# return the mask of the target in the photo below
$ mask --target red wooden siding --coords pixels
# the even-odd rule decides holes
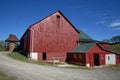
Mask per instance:
[[[46,54],[46,61],[52,61],[53,59],[58,60],[61,62],[65,62],[66,58],[66,53],[59,53],[49,52],[47,53]],[[42,58],[42,53],[39,53],[38,56],[38,61],[44,60]]]
[[[76,41],[78,41],[78,34],[71,25],[67,22],[65,20],[59,13],[56,13],[52,15],[39,23],[32,26],[32,29],[34,29],[34,51],[39,52],[67,52],[74,48],[76,45]],[[57,21],[57,17],[55,16],[59,15],[60,17],[59,21],[58,19]]]
[[[67,55],[68,59],[67,61],[71,63],[75,63],[85,65],[86,60],[85,57],[85,53],[68,53],[68,57]]]
[[[99,54],[99,64],[101,65],[105,65],[105,55],[108,54],[113,54],[113,53],[106,51],[101,48],[99,47],[101,46],[96,45],[93,47],[87,52],[86,57],[86,64],[88,64],[89,63],[92,68],[94,65],[94,54]]]
[[[39,59],[40,61],[42,58],[40,55],[42,55],[43,52],[47,52],[46,53],[47,60],[54,56],[59,57],[66,57],[66,53],[71,50],[77,45],[76,41],[78,41],[78,37],[79,33],[74,27],[75,26],[72,26],[67,19],[59,12],[57,12],[39,22],[36,23],[31,26],[24,35],[22,39],[21,40],[21,46],[23,46],[23,50],[32,52],[36,52],[39,53]],[[26,45],[30,47],[26,48]],[[29,40],[28,38],[29,35]]]
[[[109,49],[110,45],[106,43],[101,43],[102,47],[106,49]]]
[[[28,30],[27,32],[24,36],[20,41],[20,46],[21,50],[25,51],[26,52],[30,52],[30,32]]]
[[[116,64],[120,64],[120,55],[117,55],[116,53]]]

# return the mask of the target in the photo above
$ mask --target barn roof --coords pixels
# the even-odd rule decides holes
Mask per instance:
[[[100,43],[95,42],[93,43],[91,43],[81,44],[75,48],[71,51],[68,53],[80,53],[78,52],[84,53],[88,52],[94,45],[98,45],[102,50],[110,52],[115,54],[119,54],[120,56],[120,53],[118,52],[114,52],[116,51],[106,49],[99,44]]]
[[[88,42],[92,43],[90,42],[95,43],[95,42],[98,43],[104,43],[109,44],[105,42],[92,39],[90,36],[81,30],[79,28],[79,34],[80,32],[79,37],[79,41],[84,42]]]
[[[93,40],[91,37],[81,30],[79,30],[80,34],[79,35],[79,41],[86,42],[96,42],[96,40]]]
[[[79,30],[80,33],[79,38],[91,40],[93,40],[91,37],[81,30]]]
[[[81,44],[75,48],[71,51],[69,52],[78,52],[85,53],[97,43],[88,43],[86,44]]]
[[[13,34],[8,35],[10,36],[4,41],[9,42],[18,42],[19,41],[17,37]]]

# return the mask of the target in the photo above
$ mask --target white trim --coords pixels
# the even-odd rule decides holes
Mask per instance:
[[[86,67],[90,67],[90,66],[89,62],[87,65],[86,63]]]
[[[38,53],[35,52],[33,53],[34,52],[30,53],[30,59],[33,60],[38,61]]]

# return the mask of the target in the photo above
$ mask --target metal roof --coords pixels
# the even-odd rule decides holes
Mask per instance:
[[[81,44],[75,48],[71,51],[69,52],[78,52],[85,53],[95,45],[97,43],[88,43],[86,44]]]
[[[89,40],[94,40],[92,38],[81,30],[79,30],[80,34],[79,35],[79,39],[83,39],[86,40],[84,39]]]

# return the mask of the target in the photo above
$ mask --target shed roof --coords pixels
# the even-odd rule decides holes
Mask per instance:
[[[13,34],[8,35],[10,36],[4,41],[9,42],[18,42],[19,41],[17,37]]]
[[[75,48],[71,51],[69,52],[78,52],[85,53],[97,43],[88,43],[86,44],[81,44]]]

